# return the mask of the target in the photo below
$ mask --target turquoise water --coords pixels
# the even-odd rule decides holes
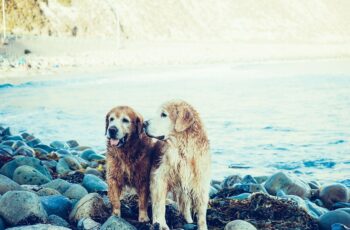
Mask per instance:
[[[0,89],[0,123],[11,127],[16,131],[28,131],[33,133],[43,141],[76,139],[83,145],[91,146],[100,151],[104,151],[104,118],[107,111],[113,106],[126,104],[131,106],[143,114],[145,118],[152,116],[160,104],[168,99],[179,98],[186,100],[196,107],[200,113],[207,129],[211,144],[212,154],[213,178],[219,179],[231,174],[267,175],[280,170],[289,171],[305,177],[322,181],[338,181],[350,178],[350,74],[344,74],[314,71],[310,74],[306,74],[302,71],[295,71],[293,65],[284,67],[282,71],[272,71],[278,64],[268,66],[242,65],[186,68],[178,69],[119,71],[107,71],[97,74],[59,75],[50,80],[28,82],[18,85],[2,85]],[[252,69],[256,70],[251,74]]]

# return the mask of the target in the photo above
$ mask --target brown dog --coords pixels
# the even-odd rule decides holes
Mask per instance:
[[[120,106],[112,109],[106,116],[106,129],[105,129],[107,140],[107,182],[109,187],[108,191],[108,195],[113,207],[113,214],[119,216],[121,215],[120,207],[120,199],[123,188],[127,186],[135,188],[139,198],[139,222],[145,222],[150,221],[147,212],[147,207],[149,195],[150,178],[150,174],[155,143],[151,138],[147,137],[143,131],[143,118],[131,108],[126,106]]]

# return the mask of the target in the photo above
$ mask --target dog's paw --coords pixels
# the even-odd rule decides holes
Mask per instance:
[[[113,215],[117,216],[118,217],[122,216],[121,215],[121,213],[120,209],[113,209]]]

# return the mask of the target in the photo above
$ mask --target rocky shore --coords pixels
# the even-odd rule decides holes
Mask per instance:
[[[43,143],[32,134],[25,132],[14,135],[9,128],[0,127],[0,230],[6,228],[14,230],[35,229],[77,229],[81,230],[114,229],[160,229],[157,225],[137,223],[137,217],[138,213],[137,198],[131,191],[125,195],[122,201],[122,219],[111,215],[111,203],[107,195],[107,185],[105,181],[105,155],[86,146],[81,146],[76,140],[64,141],[54,141],[49,144]],[[238,175],[231,175],[222,181],[212,180],[207,218],[209,229],[243,230],[266,229],[300,229],[343,230],[350,229],[350,177],[338,183],[328,184],[321,184],[316,181],[305,181],[301,178],[283,172],[279,172],[273,175],[254,177],[250,175],[242,177]],[[186,224],[173,201],[168,198],[166,212],[167,224],[173,229],[196,229],[195,224]],[[153,211],[149,205],[149,212]]]

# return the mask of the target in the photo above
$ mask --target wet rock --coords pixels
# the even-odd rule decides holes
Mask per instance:
[[[71,185],[70,183],[64,180],[60,179],[56,179],[46,184],[42,185],[43,188],[49,188],[54,189],[61,193],[62,194],[64,194],[68,189]]]
[[[319,224],[320,230],[328,230],[332,229],[332,225],[336,223],[342,224],[346,226],[346,227],[350,227],[350,209],[348,208],[341,208],[343,209],[339,209],[332,211],[331,211],[323,215],[319,218]]]
[[[12,146],[13,149],[16,150],[21,147],[23,146],[27,146],[28,147],[24,141],[16,141]]]
[[[209,197],[214,197],[218,192],[218,190],[212,186],[210,186],[209,195]]]
[[[35,153],[32,148],[26,146],[22,146],[18,148],[14,153],[14,155],[21,155],[25,156],[32,157],[36,154]]]
[[[72,204],[70,200],[64,196],[60,195],[53,195],[51,196],[44,196],[40,197],[41,202],[45,210],[48,215],[55,215],[59,216],[63,218],[67,218],[72,208]]]
[[[326,186],[322,187],[320,191],[319,196],[326,208],[331,209],[334,203],[341,202],[347,202],[349,199],[349,191],[346,186],[342,185],[344,184],[336,183],[337,184],[333,184]]]
[[[225,226],[225,230],[256,230],[255,226],[246,221],[242,220],[235,220],[230,222]]]
[[[98,154],[93,150],[91,149],[86,149],[88,150],[84,150],[81,154],[80,157],[85,160],[89,161],[96,160],[104,160],[105,158],[105,156]]]
[[[0,170],[0,173],[10,178],[13,178],[14,171],[18,168],[17,167],[25,165],[30,166],[37,170],[45,176],[50,179],[51,179],[51,176],[47,168],[44,166],[43,165],[40,160],[37,159],[32,157],[22,157],[11,161],[2,166]]]
[[[272,195],[276,195],[278,191],[282,191],[284,194],[289,195],[296,195],[302,198],[309,198],[311,194],[311,191],[310,186],[294,176],[288,175],[283,172],[278,172],[270,177],[265,183],[265,187],[268,193]]]
[[[190,224],[185,224],[183,227],[184,230],[197,230],[197,225],[189,223]]]
[[[269,177],[267,176],[257,176],[253,178],[257,181],[257,183],[261,184],[265,182]]]
[[[136,228],[129,223],[123,219],[115,216],[111,216],[101,227],[101,230],[136,230]]]
[[[328,212],[328,210],[324,208],[320,207],[308,200],[305,200],[297,196],[293,195],[286,195],[281,198],[289,199],[294,201],[301,207],[307,211],[309,215],[317,219],[322,215]]]
[[[54,160],[44,160],[46,161],[42,161],[43,165],[52,170],[56,168],[57,164],[58,163]]]
[[[11,131],[9,127],[5,128],[3,131],[2,129],[1,136],[5,137],[6,136],[11,136],[12,135]]]
[[[97,222],[90,218],[83,218],[80,220],[79,221],[77,225],[78,230],[99,230],[101,226],[101,224]]]
[[[57,190],[49,188],[43,188],[41,189],[35,193],[39,196],[48,196],[57,195],[61,195]]]
[[[32,167],[24,165],[23,166],[19,166],[15,171],[13,176],[13,180],[18,183],[22,185],[22,184],[33,185],[41,185],[49,182],[51,180],[37,170]]]
[[[1,217],[0,218],[0,230],[4,230],[5,228],[5,224]]]
[[[63,195],[71,199],[75,199],[79,200],[83,197],[88,194],[87,190],[82,186],[78,184],[72,184],[66,191]]]
[[[55,215],[50,215],[48,218],[48,223],[53,225],[55,226],[59,226],[68,228],[70,227],[68,222],[64,219],[59,216]]]
[[[1,197],[0,202],[0,216],[2,216],[7,223],[11,226],[23,224],[34,223],[44,223],[47,219],[47,215],[40,201],[38,196],[31,192],[23,191],[9,191]]]
[[[308,184],[309,185],[311,189],[318,189],[322,186],[318,183],[320,182],[315,181],[312,181],[308,182]]]
[[[14,151],[13,150],[10,146],[2,144],[0,146],[0,155],[11,156],[15,155],[14,154]]]
[[[231,196],[227,198],[229,199],[237,200],[241,200],[248,199],[250,197],[251,193],[243,193],[235,196]]]
[[[6,136],[2,139],[5,140],[20,141],[24,140],[23,139],[21,136],[17,135],[13,136]]]
[[[70,221],[73,222],[77,222],[81,219],[84,218],[91,218],[96,221],[98,222],[105,221],[110,215],[110,213],[108,209],[104,203],[102,198],[99,194],[95,193],[91,193],[81,198],[78,202],[74,207],[69,216]]]
[[[232,175],[228,177],[223,180],[220,186],[222,187],[220,188],[229,188],[233,187],[233,185],[241,182],[242,180],[242,178],[238,175]]]
[[[32,147],[33,148],[40,144],[41,142],[41,140],[37,138],[36,138],[32,140],[31,140],[27,142],[26,142],[28,146]]]
[[[69,149],[69,147],[67,143],[59,141],[54,141],[50,143],[50,146],[55,149]]]
[[[75,140],[70,140],[66,142],[69,147],[70,148],[74,148],[79,146],[79,143]]]
[[[51,153],[51,152],[55,151],[55,149],[47,145],[43,144],[39,144],[35,146],[37,147],[36,148],[46,151],[47,153]]]
[[[23,190],[20,185],[9,178],[5,176],[0,174],[0,195],[4,194],[9,191],[19,190]]]
[[[334,204],[333,204],[331,209],[333,210],[341,208],[350,208],[350,203],[344,202],[338,202]]]
[[[254,178],[250,175],[246,175],[246,177],[245,175],[240,183],[243,184],[258,184],[258,182],[254,179],[256,178]]]
[[[6,230],[70,230],[72,229],[60,226],[56,226],[49,224],[37,224],[35,225],[20,226],[18,227],[9,228]]]
[[[102,177],[102,173],[96,169],[94,168],[87,167],[85,171],[85,174],[90,174],[100,177]]]
[[[88,192],[96,192],[107,191],[108,187],[106,183],[100,178],[94,175],[90,174],[86,174],[84,177],[82,186],[83,185],[86,188]]]
[[[6,141],[2,141],[1,144],[12,148],[15,144],[16,142],[12,140],[8,140]]]
[[[247,193],[251,193],[260,192],[267,193],[267,192],[263,186],[259,184],[242,184],[238,183],[233,186],[233,192],[236,194]]]
[[[35,147],[34,149],[35,155],[39,158],[46,158],[49,154],[46,150],[39,148]]]
[[[212,180],[211,182],[211,186],[218,190],[221,190],[223,188],[220,186],[221,182],[222,181],[216,180]]]
[[[56,166],[56,172],[61,175],[67,174],[67,173],[71,172],[71,168],[70,170],[68,163],[64,160],[66,159],[61,158],[58,162]]]
[[[78,160],[75,157],[71,156],[67,156],[65,157],[64,158],[64,159],[68,165],[71,170],[77,170],[82,169],[82,167]]]
[[[350,228],[349,228],[342,224],[337,223],[332,225],[332,230],[350,230]]]
[[[57,150],[55,153],[60,157],[63,157],[72,155],[69,151],[64,149],[59,149],[61,150]]]

